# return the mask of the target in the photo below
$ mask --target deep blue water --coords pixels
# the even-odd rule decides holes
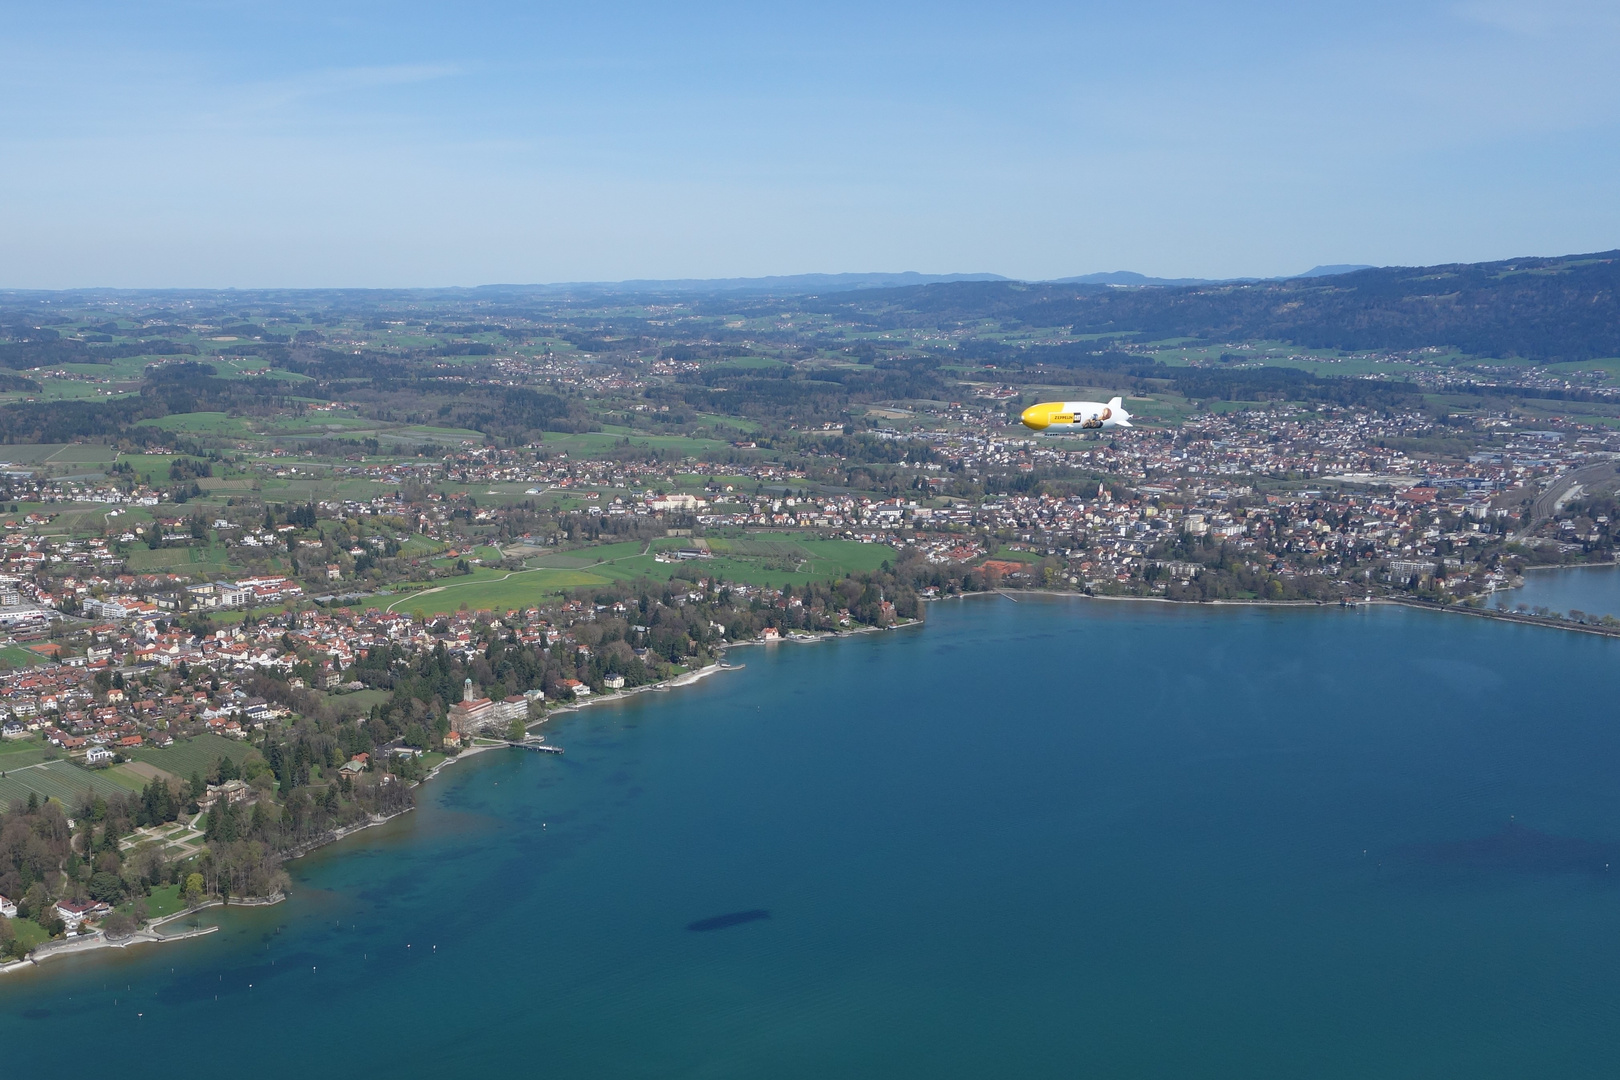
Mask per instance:
[[[1525,573],[1525,586],[1494,594],[1494,606],[1511,610],[1521,605],[1531,608],[1544,607],[1556,612],[1567,613],[1576,609],[1591,614],[1620,616],[1620,567],[1612,563],[1591,566],[1535,570]]]
[[[1218,610],[1044,599],[979,598],[931,606],[928,627],[835,642],[738,650],[746,670],[562,720],[549,733],[566,757],[500,750],[454,766],[422,791],[422,810],[295,863],[296,894],[277,909],[226,913],[223,932],[195,941],[66,961],[0,980],[0,1067],[7,1076],[49,1076],[105,1058],[118,1077],[538,1075],[560,1077],[1610,1077],[1620,1070],[1620,881],[1601,865],[1620,836],[1620,642],[1405,609]]]

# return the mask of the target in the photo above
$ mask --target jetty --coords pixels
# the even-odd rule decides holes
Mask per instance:
[[[515,741],[508,740],[507,744],[511,747],[531,750],[536,752],[562,755],[565,751],[560,747],[547,744],[539,739]]]

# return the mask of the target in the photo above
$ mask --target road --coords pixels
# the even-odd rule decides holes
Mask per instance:
[[[1555,516],[1565,503],[1579,496],[1581,488],[1585,485],[1614,479],[1618,470],[1614,461],[1605,460],[1567,473],[1560,477],[1539,496],[1534,501],[1531,508],[1531,522],[1519,533],[1520,537],[1529,535],[1544,522]]]

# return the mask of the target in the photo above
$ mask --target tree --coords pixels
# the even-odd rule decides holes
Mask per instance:
[[[119,911],[115,911],[102,920],[101,927],[107,937],[114,940],[122,939],[131,936],[136,928],[135,920],[129,915]]]
[[[201,903],[204,897],[204,880],[202,874],[194,872],[186,877],[183,889],[183,895],[187,906],[195,906]]]
[[[519,718],[513,718],[510,723],[508,733],[508,737],[512,742],[523,741],[527,738],[527,728],[523,719]]]
[[[104,903],[115,903],[122,898],[124,890],[123,881],[117,874],[105,871],[100,871],[92,875],[88,884],[87,891],[91,899]]]

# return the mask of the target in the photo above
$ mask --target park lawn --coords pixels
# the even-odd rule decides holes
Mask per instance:
[[[889,545],[865,543],[847,540],[802,540],[797,543],[812,555],[812,573],[839,576],[853,572],[868,572],[878,570],[884,561],[894,562],[899,553]]]
[[[470,609],[502,611],[530,606],[567,592],[577,587],[606,584],[609,579],[598,574],[574,570],[542,568],[483,579],[450,584],[421,592],[391,599],[386,595],[368,599],[367,606],[377,606],[400,612],[432,615],[454,613],[464,604]]]
[[[11,921],[11,926],[16,933],[17,939],[25,949],[31,950],[49,940],[49,935],[35,922],[31,919],[16,918]]]
[[[181,889],[178,883],[152,889],[146,896],[145,901],[149,918],[157,919],[182,911],[185,907],[181,894]],[[120,906],[120,910],[131,913],[133,908],[133,902]]]
[[[151,571],[160,569],[198,576],[218,576],[229,572],[228,552],[223,545],[197,542],[187,547],[150,549],[139,547],[132,548],[126,558],[130,568],[138,572]]]
[[[353,714],[367,714],[374,705],[386,704],[391,698],[391,693],[386,690],[370,688],[364,690],[340,693],[325,693],[324,697],[329,705],[338,712]]]
[[[824,581],[840,574],[805,572],[769,568],[759,561],[726,557],[716,557],[699,563],[689,563],[685,565],[701,572],[701,576],[719,577],[723,581],[778,588],[786,584],[801,585],[817,581]]]
[[[737,583],[775,587],[830,581],[851,573],[877,570],[885,560],[895,560],[898,554],[891,546],[840,540],[801,540],[793,533],[777,537],[716,538],[708,542],[715,555],[710,558],[676,563],[656,561],[652,555],[621,558],[607,564],[591,566],[591,572],[626,581],[644,578],[665,582],[678,573],[683,577],[714,577]],[[689,546],[691,541],[663,538],[654,542],[656,551]],[[784,560],[791,560],[794,568],[786,570]]]

